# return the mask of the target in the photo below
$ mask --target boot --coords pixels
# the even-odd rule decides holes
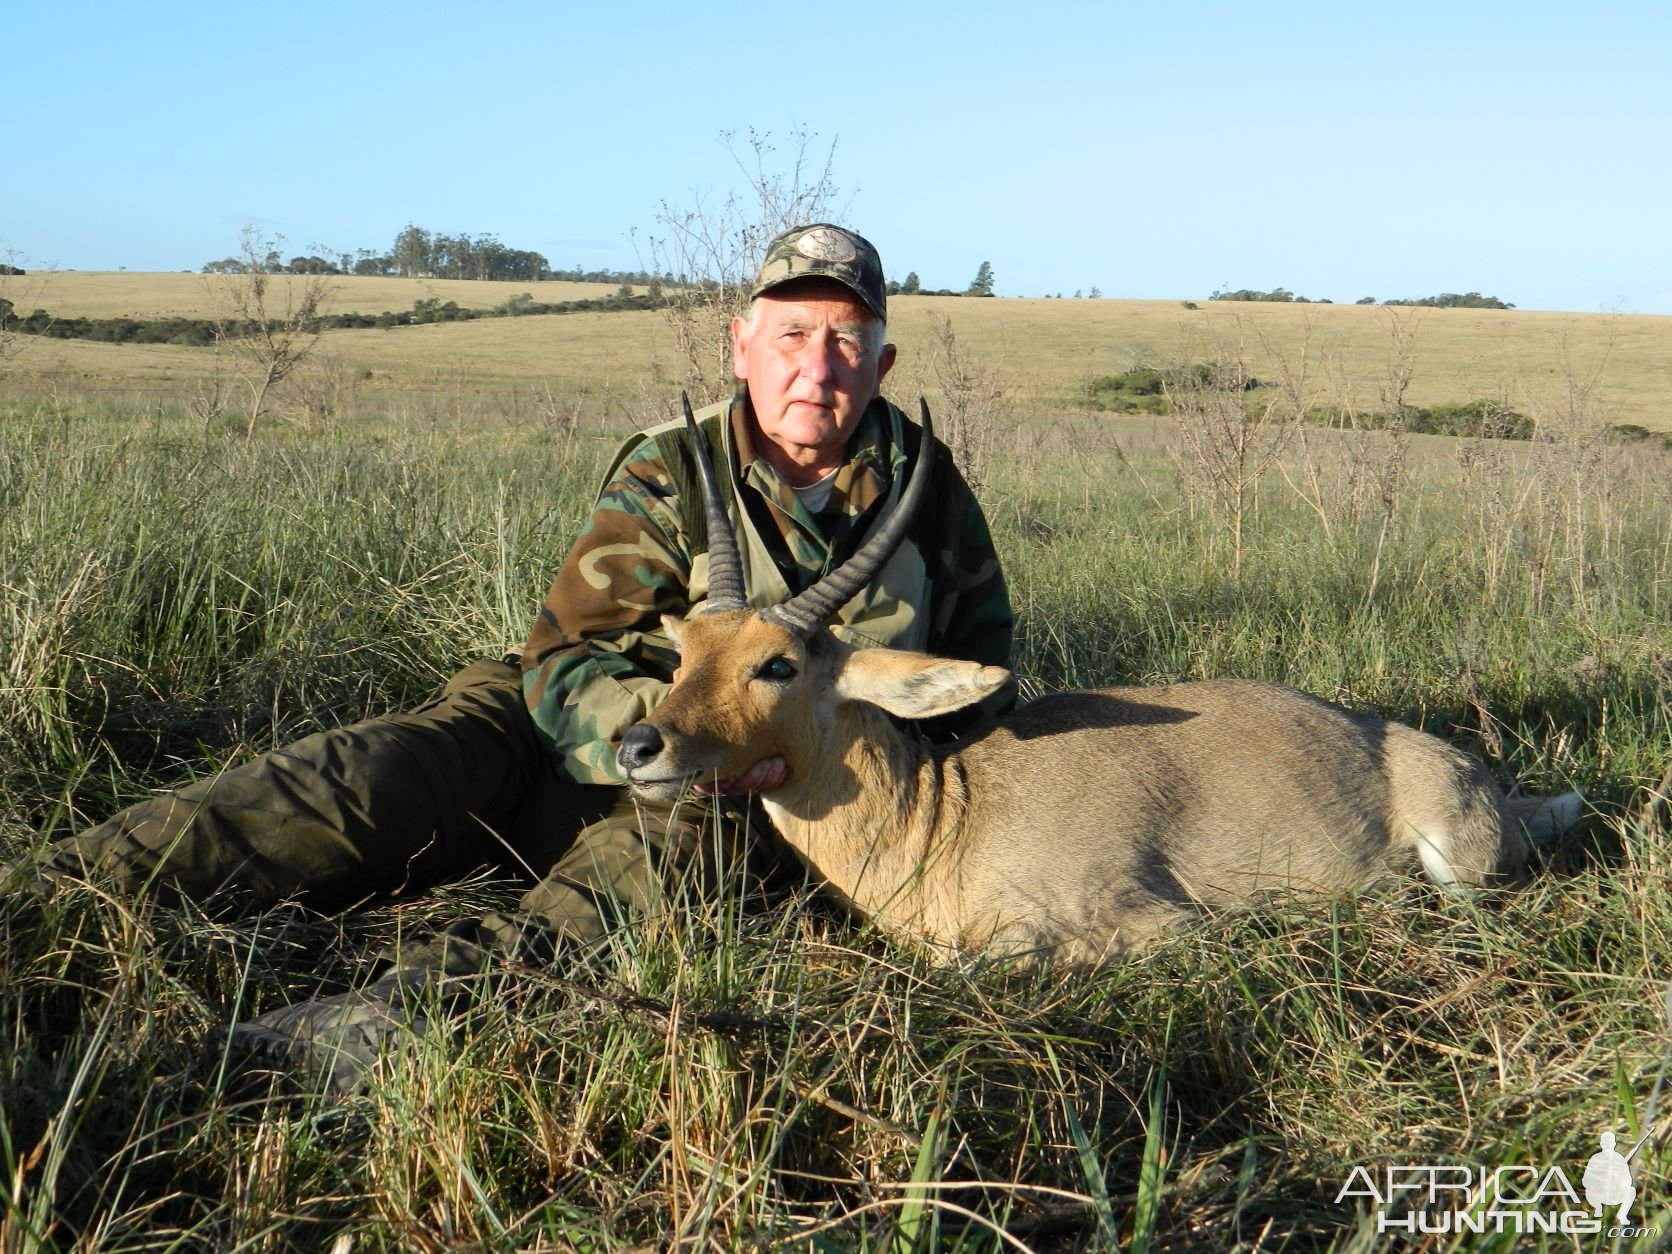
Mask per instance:
[[[428,1022],[424,1009],[433,973],[391,971],[364,988],[342,994],[292,1003],[231,1027],[229,1034],[231,1046],[278,1069],[314,1079],[324,1079],[332,1092],[342,1097],[368,1088],[377,1059],[393,1050],[401,1033],[423,1034]]]

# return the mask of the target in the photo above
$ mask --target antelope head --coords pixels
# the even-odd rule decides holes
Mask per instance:
[[[651,715],[627,731],[617,759],[635,793],[670,800],[686,788],[720,792],[770,758],[783,759],[786,787],[806,786],[820,765],[839,763],[852,737],[837,738],[838,711],[846,703],[867,703],[904,718],[930,717],[964,707],[999,689],[1011,677],[1006,669],[883,648],[855,648],[837,639],[827,628],[844,604],[876,575],[905,536],[927,491],[933,447],[930,414],[922,401],[923,449],[899,502],[847,562],[787,602],[757,611],[747,606],[740,556],[703,442],[686,399],[685,412],[702,487],[709,534],[709,600],[702,612],[687,619],[664,616],[662,625],[682,656],[670,691]]]

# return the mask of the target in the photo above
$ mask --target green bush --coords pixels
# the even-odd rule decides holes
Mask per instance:
[[[1090,409],[1099,412],[1164,414],[1169,410],[1164,392],[1165,378],[1161,371],[1148,367],[1139,367],[1117,375],[1100,376],[1088,381],[1085,401]]]

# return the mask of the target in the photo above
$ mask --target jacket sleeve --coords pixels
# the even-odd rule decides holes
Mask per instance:
[[[661,615],[685,613],[691,558],[672,481],[651,440],[647,439],[624,458],[614,478],[603,488],[587,525],[553,581],[524,648],[522,660],[525,698],[538,735],[562,776],[582,784],[622,784],[615,760],[615,745],[626,729],[650,712],[667,692],[678,655],[660,627]]]

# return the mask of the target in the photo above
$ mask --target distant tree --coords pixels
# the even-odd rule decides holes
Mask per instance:
[[[1076,289],[1074,296],[1075,299],[1083,299],[1083,291],[1080,289]]]
[[[1102,294],[1099,288],[1094,285],[1089,291],[1089,298],[1095,300],[1102,298]]]
[[[1407,306],[1449,308],[1467,308],[1508,310],[1516,308],[1513,304],[1504,302],[1496,297],[1483,296],[1477,292],[1469,292],[1464,294],[1448,293],[1417,299],[1390,299],[1382,303],[1389,306]]]
[[[391,250],[390,256],[395,272],[404,277],[415,277],[429,275],[432,265],[432,242],[429,232],[410,223],[397,235]]]
[[[237,364],[238,376],[248,392],[246,439],[250,439],[276,388],[286,380],[316,346],[323,331],[319,311],[332,286],[329,273],[285,274],[269,263],[277,254],[283,238],[265,239],[250,225],[242,233],[241,254],[244,270],[204,279],[216,308],[216,342]]]
[[[995,281],[993,271],[989,262],[983,261],[965,294],[971,296],[990,297],[994,295],[993,289]]]
[[[913,271],[908,273],[900,288],[900,293],[904,295],[915,295],[921,291],[921,283],[917,273]]]
[[[1233,291],[1217,290],[1211,293],[1209,299],[1215,301],[1291,303],[1297,300],[1294,294],[1287,289],[1279,287],[1264,293],[1254,289],[1238,289]],[[1300,298],[1301,303],[1308,303],[1304,298]]]
[[[1378,302],[1374,296],[1367,296],[1359,299],[1354,303],[1358,305],[1373,305]]]

